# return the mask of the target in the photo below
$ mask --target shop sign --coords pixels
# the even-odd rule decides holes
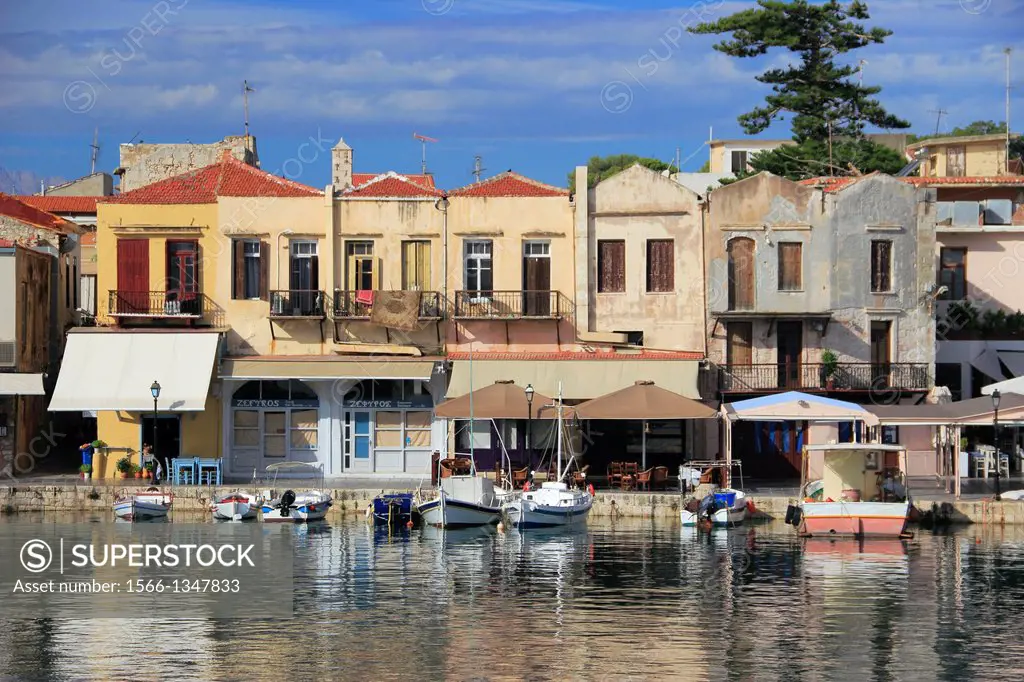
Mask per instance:
[[[283,408],[315,408],[319,407],[319,401],[315,399],[298,399],[294,400],[280,399],[236,399],[232,401],[232,406],[236,408],[266,409]]]
[[[414,396],[407,400],[347,400],[343,401],[344,408],[357,409],[431,409],[433,406],[433,398],[429,395],[424,395],[420,396]]]

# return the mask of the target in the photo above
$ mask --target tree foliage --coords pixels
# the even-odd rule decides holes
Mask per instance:
[[[867,29],[855,20],[867,20],[869,16],[866,4],[856,0],[844,6],[836,0],[815,6],[806,0],[758,0],[758,7],[741,11],[713,22],[706,22],[690,28],[691,32],[699,34],[732,34],[732,40],[722,40],[713,48],[733,57],[750,58],[765,55],[773,48],[782,48],[799,56],[799,61],[783,68],[772,68],[757,76],[758,81],[772,86],[773,92],[766,97],[766,104],[740,116],[738,121],[749,135],[765,131],[780,115],[791,114],[793,138],[798,142],[806,140],[826,141],[830,136],[861,137],[865,124],[884,129],[906,129],[911,124],[888,113],[873,96],[881,91],[880,87],[863,85],[853,78],[858,71],[853,65],[837,65],[835,57],[869,45],[882,43],[892,32],[878,27]]]
[[[867,139],[837,141],[831,147],[831,167],[828,144],[810,140],[796,145],[786,145],[776,149],[759,152],[752,157],[749,164],[753,170],[743,175],[765,171],[794,180],[830,175],[852,175],[878,172],[895,175],[907,164],[906,159],[895,150]]]
[[[655,171],[662,171],[670,168],[669,164],[657,159],[641,157],[629,154],[621,154],[603,157],[593,156],[588,162],[588,188],[592,188],[603,180],[616,174],[638,163]],[[569,190],[572,194],[576,191],[575,182],[575,173],[571,171],[568,175],[569,185]]]

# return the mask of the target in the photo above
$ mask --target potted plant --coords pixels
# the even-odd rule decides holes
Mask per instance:
[[[116,462],[116,469],[124,480],[128,478],[133,474],[133,464],[128,456],[124,456]]]
[[[145,464],[143,468],[143,479],[152,479],[155,466],[154,462],[150,461]]]
[[[108,447],[105,441],[98,439],[91,442],[93,449],[92,465],[93,471],[98,471],[102,474],[106,469],[109,454],[106,448]]]
[[[91,474],[92,468],[90,464],[82,464],[80,467],[80,471],[82,475],[82,480],[88,480],[91,478]]]
[[[826,389],[831,391],[834,386],[834,376],[838,369],[839,359],[837,354],[832,349],[825,349],[822,354],[821,359],[822,373]]]
[[[141,466],[132,464],[132,471],[135,479],[142,479],[143,475]]]

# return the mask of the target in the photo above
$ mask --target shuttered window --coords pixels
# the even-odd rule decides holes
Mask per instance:
[[[598,240],[598,293],[620,293],[625,291],[625,242],[621,240]]]
[[[798,291],[802,289],[802,243],[780,243],[778,250],[778,290],[783,291]]]
[[[892,291],[892,242],[885,240],[876,240],[871,242],[871,289],[873,293],[886,293]]]
[[[942,300],[960,301],[966,299],[966,266],[967,248],[942,248],[940,252],[940,261],[939,284],[946,287],[946,291],[941,296]]]
[[[674,288],[674,240],[647,240],[647,292],[672,292]]]
[[[269,252],[262,248],[262,244],[259,240],[249,239],[235,239],[233,243],[233,299],[257,299],[262,297],[262,288],[265,286],[262,281],[263,266],[262,262],[264,252],[269,256]]]

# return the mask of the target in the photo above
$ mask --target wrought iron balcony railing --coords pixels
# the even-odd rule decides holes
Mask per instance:
[[[200,292],[160,291],[135,291],[109,290],[108,309],[110,317],[123,318],[169,318],[198,319],[203,317],[206,311],[205,298]]]
[[[527,319],[559,319],[569,314],[572,305],[560,292],[553,290],[530,290],[526,291],[455,291],[454,317],[462,319],[485,319],[504,320]]]
[[[329,308],[328,298],[325,291],[319,290],[274,290],[270,292],[270,317],[275,319],[290,318],[326,318],[326,312]]]
[[[338,319],[370,319],[373,305],[373,297],[369,291],[357,291],[335,290],[333,310],[334,317]],[[442,318],[444,311],[440,293],[431,291],[419,291],[418,318],[422,320],[436,320]]]
[[[824,365],[817,363],[771,363],[767,364],[729,365],[719,367],[719,391],[730,392],[818,391],[832,391],[928,390],[929,386],[929,365],[921,363],[840,363],[833,373],[829,376]]]

